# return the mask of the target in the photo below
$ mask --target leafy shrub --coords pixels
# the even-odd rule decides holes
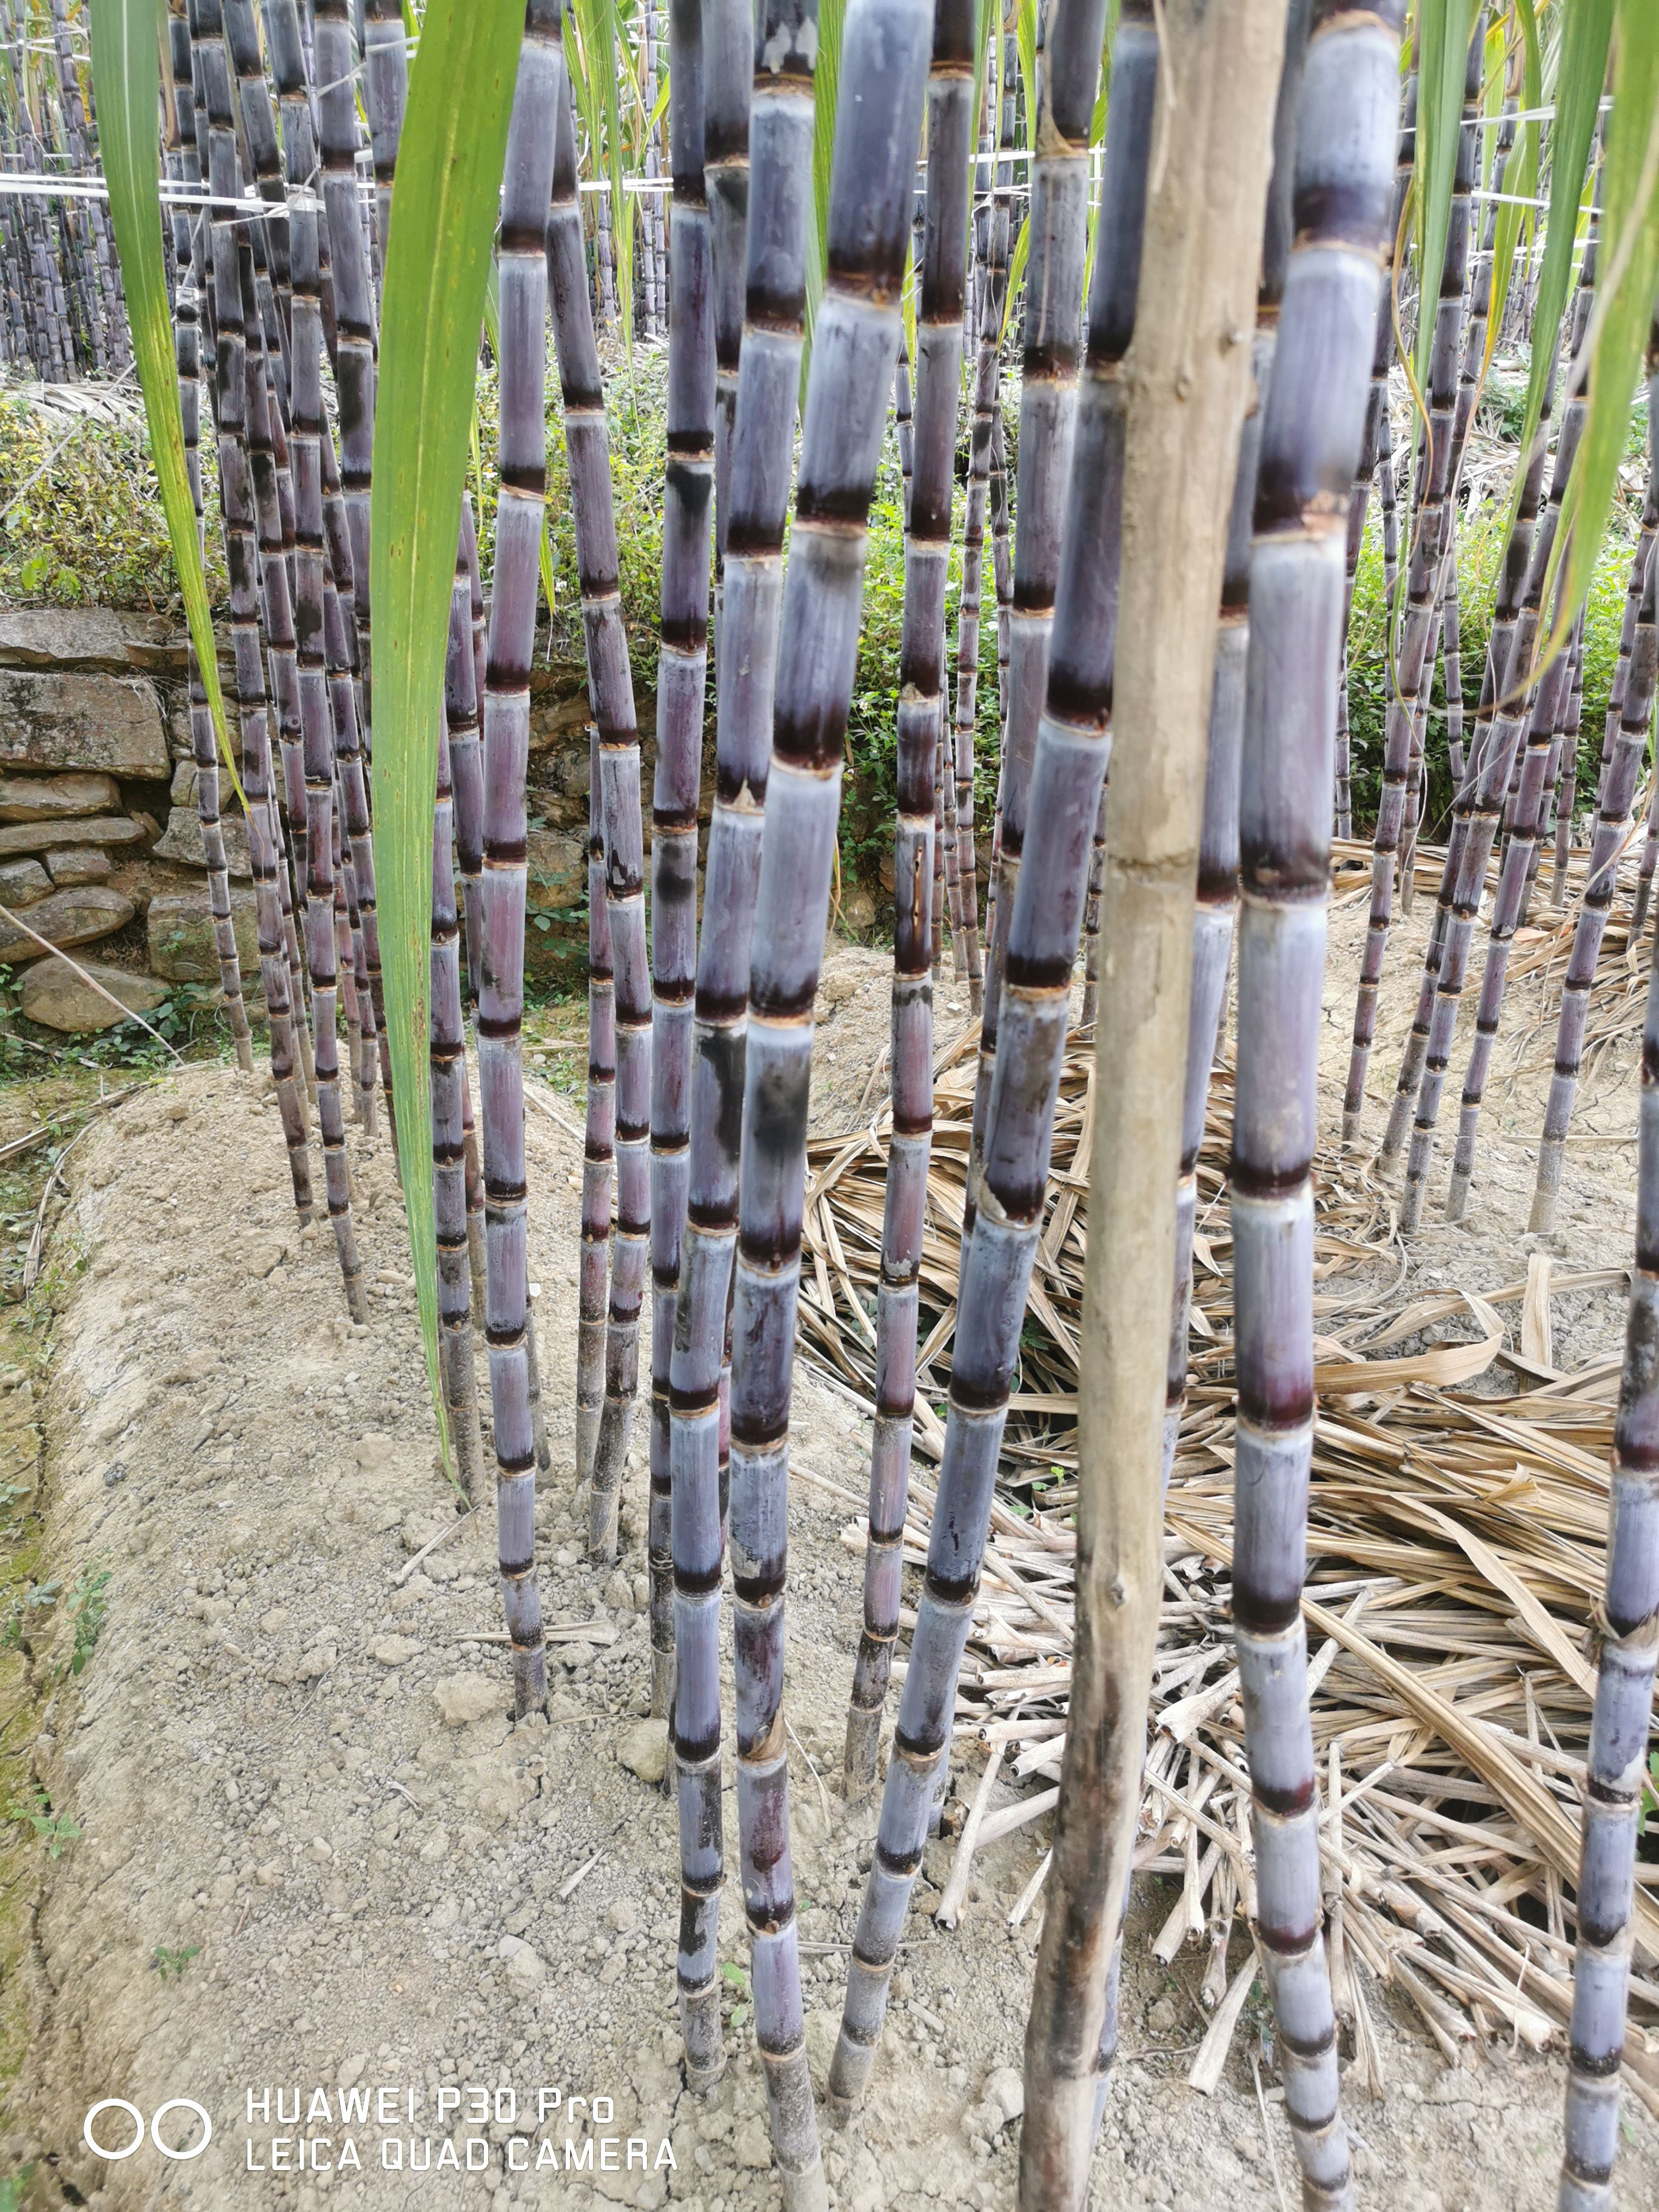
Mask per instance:
[[[143,415],[117,423],[90,416],[76,422],[0,389],[0,605],[99,605],[183,615]],[[226,588],[214,466],[204,450],[204,489],[207,507],[208,581],[216,607],[223,605]]]

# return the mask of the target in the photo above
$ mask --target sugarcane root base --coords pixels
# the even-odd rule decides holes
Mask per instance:
[[[712,1982],[697,1990],[679,1990],[679,2009],[684,2053],[684,2069],[686,2088],[692,2094],[702,2097],[710,2093],[726,2071],[726,2056],[723,2045],[718,1983]]]
[[[868,1796],[877,1780],[879,1760],[879,1743],[883,1707],[868,1708],[849,1707],[844,1746],[842,1785],[843,1795],[848,1802],[857,1802]]]
[[[585,1402],[578,1400],[575,1415],[575,1473],[578,1484],[591,1482],[602,1414],[602,1402]]]

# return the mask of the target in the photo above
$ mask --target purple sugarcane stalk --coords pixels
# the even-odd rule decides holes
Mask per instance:
[[[677,1978],[688,2086],[705,2092],[723,2068],[717,1926],[725,1875],[720,1678],[721,1582],[728,1510],[731,1327],[751,946],[769,769],[783,582],[783,552],[805,328],[817,27],[816,0],[769,0],[750,50],[750,213],[745,236],[744,307],[732,431],[720,637],[716,662],[716,763],[694,1005],[688,1200],[670,1371],[669,1441],[674,1686],[672,1729],[682,1877]]]
[[[351,1318],[367,1322],[366,1297],[350,1207],[350,1187],[339,1077],[337,1012],[339,963],[336,934],[333,811],[337,739],[325,658],[325,557],[320,439],[322,422],[320,276],[314,210],[284,242],[289,312],[288,386],[294,434],[290,448],[293,516],[284,523],[273,442],[281,419],[273,387],[256,374],[265,349],[250,342],[247,350],[249,453],[259,520],[265,625],[296,856],[304,853],[305,939],[311,985],[313,1051],[327,1199]],[[268,129],[274,150],[275,128],[256,41],[240,105],[256,144]],[[240,255],[245,324],[252,301],[252,258],[245,246]],[[243,32],[252,33],[251,12],[243,7]]]
[[[1313,1424],[1313,1156],[1328,887],[1334,708],[1345,585],[1341,512],[1358,457],[1374,336],[1377,276],[1385,254],[1396,118],[1401,0],[1362,10],[1316,0],[1296,127],[1295,230],[1261,447],[1249,596],[1250,635],[1242,778],[1237,1101],[1231,1168],[1237,1391],[1233,1616],[1246,1725],[1262,1955],[1278,2026],[1286,2108],[1309,2205],[1346,2209],[1353,2202],[1347,2142],[1339,2107],[1336,2030],[1322,1931],[1319,1818],[1301,1606]]]
[[[1018,822],[1029,824],[1030,847],[1003,912],[1001,1024],[985,1121],[982,1164],[969,1162],[979,1201],[963,1255],[945,1447],[924,1583],[830,2081],[831,2113],[844,2118],[862,2096],[875,2058],[895,1960],[949,1744],[957,1675],[975,1604],[999,1454],[1042,1214],[1093,824],[1106,763],[1109,674],[1115,632],[1123,391],[1121,362],[1132,326],[1146,173],[1110,132],[1090,304],[1087,397],[1059,499],[1033,489],[1031,508],[1045,520],[1064,586],[1052,625],[1054,656]],[[1103,31],[1104,0],[1057,0],[1048,21],[1043,107],[1033,138],[1046,155],[1051,228],[1040,232],[1034,204],[1030,298],[1047,294],[1042,258],[1052,244],[1062,269],[1074,237],[1080,255],[1087,198],[1087,144]],[[1117,51],[1155,38],[1149,0],[1128,0],[1118,25]],[[1074,380],[1061,410],[1053,366],[1040,382],[1050,426],[1079,424]],[[1014,814],[1005,781],[1005,856]],[[1057,557],[1065,522],[1064,571]]]
[[[216,331],[215,416],[235,675],[262,981],[270,1034],[272,1073],[289,1161],[296,1210],[302,1224],[312,1218],[313,1200],[304,1100],[296,1079],[295,1005],[279,882],[287,873],[270,775],[269,724],[260,628],[257,526],[246,441],[247,383],[240,262],[234,223],[221,220],[210,226],[211,294],[204,295]],[[200,57],[202,85],[192,92],[191,121],[210,151],[210,162],[236,187],[235,149],[226,56],[210,14],[198,40],[194,21],[186,38],[176,16],[169,24],[176,92]]]
[[[362,77],[366,106],[369,120],[374,185],[375,276],[383,283],[396,163],[407,101],[408,82],[407,33],[400,0],[363,0],[362,18],[363,42]]]
[[[465,949],[465,982],[475,1004],[481,983],[481,880],[483,870],[483,775],[480,724],[476,718],[450,732],[450,769],[453,787],[456,855]],[[481,702],[487,690],[487,639],[476,526],[471,494],[463,493],[460,514],[459,556],[467,586],[467,649],[473,658],[475,696]]]
[[[1623,843],[1638,773],[1645,756],[1656,687],[1656,586],[1659,584],[1659,563],[1650,562],[1636,627],[1619,736],[1603,781],[1592,838],[1588,881],[1569,956],[1528,1231],[1545,1234],[1552,1229],[1565,1158],[1565,1146],[1576,1096],[1590,996],[1616,885],[1617,856]],[[1659,345],[1650,344],[1648,362],[1650,468],[1655,451],[1654,408],[1659,405]],[[1461,1129],[1458,1166],[1463,1165]]]
[[[498,1565],[514,1663],[515,1713],[524,1716],[545,1701],[545,1650],[534,1561],[536,1443],[530,1378],[526,1166],[521,1038],[526,876],[529,681],[533,655],[545,482],[544,374],[547,280],[544,243],[553,161],[553,118],[564,96],[555,0],[529,0],[505,158],[499,255],[501,343],[498,501],[483,713],[483,867],[479,881],[479,992],[476,1018],[485,1218],[485,1329],[496,1467]],[[459,587],[451,604],[455,660],[472,674],[470,588],[464,611]]]
[[[239,1066],[246,1073],[252,1073],[252,1044],[229,898],[228,877],[219,803],[219,755],[214,723],[192,641],[188,647],[189,708],[198,811],[207,868],[210,904],[223,996]],[[199,441],[201,379],[200,312],[187,210],[174,208],[173,234],[179,280],[174,306],[174,346],[186,471],[192,498],[198,544],[204,544],[204,511]],[[185,65],[182,89],[176,83],[173,138],[167,153],[168,175],[182,182],[186,179],[185,129],[178,105],[194,102],[190,85],[188,27],[176,16],[169,24],[170,58]],[[188,180],[197,182],[192,116],[189,125]],[[61,0],[58,0],[54,25],[62,34]]]
[[[1613,1434],[1606,1591],[1595,1619],[1599,1654],[1585,1779],[1563,2166],[1558,2199],[1559,2212],[1613,2212],[1612,2175],[1620,2136],[1620,2063],[1625,2039],[1637,1840],[1647,1759],[1656,1656],[1659,1648],[1659,939],[1656,935],[1650,963],[1643,1042],[1637,1184],[1637,1230],[1621,1388]]]
[[[875,1782],[882,1721],[899,1620],[902,1547],[912,1454],[921,1260],[933,1123],[932,910],[938,743],[944,712],[944,606],[949,555],[966,271],[969,157],[972,125],[974,10],[966,0],[938,0],[928,82],[926,208],[917,301],[915,447],[905,544],[905,589],[897,713],[894,962],[890,1004],[891,1118],[877,1316],[877,1407],[872,1450],[862,1625],[848,1715],[842,1770],[848,1796],[862,1796]]]
[[[672,1643],[661,1632],[672,1620],[672,1570],[670,1380],[688,1188],[692,1043],[697,953],[696,904],[697,824],[707,672],[712,516],[716,479],[716,330],[735,361],[738,343],[715,312],[716,279],[732,273],[715,262],[706,167],[705,33],[697,0],[671,0],[669,139],[672,194],[669,215],[669,367],[656,757],[652,826],[650,1195],[652,1297],[647,1547],[653,1623],[652,1711],[666,1717],[671,1705]],[[748,81],[752,73],[752,15],[710,2],[708,41],[717,111],[712,138],[717,155],[741,138],[742,169],[718,168],[722,262],[740,254],[747,173]],[[605,1483],[603,1431],[594,1497]],[[741,108],[740,132],[731,111]]]
[[[366,751],[372,743],[372,670],[369,590],[369,508],[376,377],[376,322],[368,240],[357,185],[356,62],[349,0],[313,0],[314,102],[335,316],[333,356],[338,402],[340,475],[350,536],[359,669],[362,685],[362,727]]]
[[[548,278],[560,375],[591,700],[599,735],[599,771],[608,931],[613,966],[617,1061],[613,1149],[616,1191],[605,1353],[605,1391],[591,1469],[577,1466],[578,1482],[591,1479],[589,1542],[596,1557],[614,1556],[620,1481],[637,1380],[638,1333],[648,1241],[651,1013],[644,915],[640,756],[631,675],[622,615],[603,379],[597,350],[577,185],[574,111],[562,50],[562,9],[557,0],[544,0],[537,14],[548,26],[559,67],[551,119],[552,189],[546,240]],[[530,592],[533,622],[533,539]]]
[[[699,301],[698,327],[712,313],[715,381],[714,428],[716,621],[718,626],[731,495],[731,457],[745,305],[746,236],[750,180],[749,129],[754,61],[754,10],[726,0],[713,0],[702,11],[703,166],[709,258],[707,298]],[[671,383],[673,361],[672,303],[670,300]],[[671,88],[671,106],[681,93]]]
[[[1518,672],[1531,654],[1530,633],[1521,660],[1513,654],[1529,581],[1534,574],[1532,554],[1547,457],[1547,433],[1553,410],[1554,367],[1544,389],[1540,428],[1522,484],[1504,552],[1486,650],[1480,701],[1470,751],[1456,795],[1437,902],[1413,1015],[1378,1162],[1385,1172],[1398,1164],[1424,1077],[1446,945],[1458,928],[1472,931],[1519,732],[1510,690],[1512,667]],[[1471,836],[1481,842],[1478,872],[1468,871],[1466,854]],[[1501,718],[1500,761],[1491,752]],[[1497,714],[1499,699],[1505,702],[1503,719]],[[1467,964],[1467,937],[1460,957]],[[1455,979],[1455,993],[1462,989],[1462,973]]]
[[[483,1500],[483,1462],[474,1358],[469,1273],[465,1107],[468,1094],[453,840],[451,734],[470,724],[476,738],[477,716],[470,624],[470,592],[463,541],[452,599],[445,682],[445,727],[439,732],[432,860],[429,1075],[433,1133],[433,1186],[439,1297],[441,1374],[447,1422],[462,1490],[475,1505]]]
[[[1080,1013],[1080,1027],[1091,1030],[1096,1020],[1097,1009],[1100,907],[1103,884],[1106,833],[1106,793],[1103,786],[1093,832],[1083,926],[1084,986]]]
[[[1046,139],[1032,122],[1028,252],[1017,458],[1014,563],[1009,631],[1008,686],[1000,786],[1001,836],[996,883],[999,928],[1012,914],[1024,856],[1033,757],[1044,699],[1076,415],[1087,229],[1089,123],[1092,116],[1092,94],[1081,128],[1073,137]],[[999,1035],[1000,956],[993,950],[986,963],[964,1231],[971,1229]],[[1072,112],[1069,89],[1054,112]]]
[[[1417,1227],[1432,1154],[1435,1130],[1488,865],[1504,804],[1514,784],[1522,729],[1528,732],[1525,754],[1531,769],[1524,804],[1516,793],[1510,817],[1516,830],[1525,818],[1527,839],[1535,838],[1547,753],[1568,667],[1565,656],[1533,696],[1532,665],[1541,624],[1545,589],[1585,411],[1582,385],[1570,388],[1563,414],[1548,500],[1531,539],[1521,607],[1509,636],[1501,696],[1510,702],[1495,715],[1469,806],[1462,808],[1463,830],[1451,899],[1437,904],[1436,922],[1446,913],[1400,1218],[1408,1232]],[[1512,880],[1506,848],[1480,1003],[1482,1025],[1477,1028],[1465,1090],[1465,1112],[1477,1114],[1499,1010],[1510,939],[1517,923],[1526,879]],[[1587,247],[1573,322],[1574,349],[1586,328],[1593,303],[1594,244]]]
[[[978,340],[969,425],[969,471],[964,523],[962,586],[958,601],[955,716],[951,789],[952,835],[959,884],[959,908],[971,1013],[980,1014],[983,1000],[983,969],[978,926],[977,859],[975,843],[975,759],[984,537],[1000,369],[1002,320],[1009,246],[1008,202],[996,197],[980,216]],[[975,188],[981,197],[990,193],[994,80],[988,87]],[[989,36],[993,62],[999,45],[994,25]]]
[[[1521,914],[1547,794],[1547,772],[1561,698],[1570,677],[1570,665],[1565,656],[1545,676],[1533,701],[1510,836],[1504,854],[1493,905],[1463,1101],[1463,1113],[1478,1112],[1500,1017],[1510,948]],[[1419,1225],[1434,1146],[1435,1125],[1445,1070],[1445,1058],[1435,1056],[1440,1037],[1432,1030],[1399,1211],[1401,1231],[1413,1234]],[[1467,957],[1468,932],[1455,929],[1449,939],[1436,1012],[1444,1003],[1451,1010],[1443,1036],[1448,1051]]]
[[[1398,628],[1397,669],[1387,709],[1382,778],[1373,847],[1370,910],[1353,1022],[1353,1040],[1344,1102],[1343,1141],[1352,1142],[1358,1134],[1376,1021],[1377,996],[1392,921],[1395,877],[1412,774],[1416,700],[1433,651],[1443,552],[1455,527],[1454,432],[1469,240],[1469,199],[1476,149],[1476,132],[1470,125],[1461,129],[1431,354],[1427,441],[1419,474],[1416,525],[1408,569],[1407,605]],[[1480,96],[1485,14],[1482,8],[1468,49],[1464,113]]]
[[[734,1589],[738,1808],[742,1878],[750,1939],[757,2037],[767,2075],[775,2152],[788,2198],[804,2207],[826,2201],[805,2043],[790,1844],[783,1679],[788,1430],[800,1261],[814,1005],[828,919],[847,720],[855,672],[869,520],[899,334],[901,289],[928,66],[933,10],[927,0],[850,0],[845,16],[827,234],[827,276],[815,326],[781,631],[766,821],[751,948],[751,1005],[745,1061],[733,1321],[730,1538]]]
[[[616,1074],[614,985],[605,890],[605,866],[597,728],[590,725],[587,864],[588,914],[588,1061],[582,1181],[575,1409],[576,1466],[591,1469],[603,1407],[608,1255],[611,1221]],[[657,1624],[653,1617],[653,1641],[655,1649]]]

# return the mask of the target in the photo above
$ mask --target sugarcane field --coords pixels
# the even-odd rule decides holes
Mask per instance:
[[[0,2212],[481,2205],[688,2211],[1659,2212],[1659,6],[1631,0],[0,0]]]

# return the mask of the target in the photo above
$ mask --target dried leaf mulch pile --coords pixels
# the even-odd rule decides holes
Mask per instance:
[[[1617,1359],[1562,1375],[1551,1361],[1551,1296],[1620,1285],[1621,1270],[1556,1274],[1537,1253],[1526,1279],[1482,1297],[1455,1291],[1401,1302],[1404,1267],[1388,1194],[1350,1161],[1316,1164],[1318,1388],[1306,1601],[1334,1978],[1361,2079],[1381,2089],[1373,1984],[1404,1991],[1449,2061],[1496,2038],[1563,2045],[1570,2004],[1579,1808],[1594,1674],[1593,1617],[1601,1590]],[[1205,1993],[1214,2015],[1190,2078],[1212,2088],[1257,1971],[1253,1955],[1230,1975],[1226,1941],[1254,1902],[1242,1711],[1230,1630],[1232,1436],[1231,1245],[1224,1182],[1231,1108],[1231,1076],[1217,1071],[1200,1167],[1191,1382],[1166,1520],[1165,1601],[1153,1692],[1138,1863],[1182,1875],[1181,1894],[1157,1942],[1167,1960],[1188,1940],[1209,1942]],[[974,1854],[1053,1808],[1066,1723],[1073,1649],[1077,1381],[1092,1119],[1092,1048],[1074,1039],[1062,1082],[1050,1187],[981,1593],[956,1713],[958,1744],[978,1741],[986,1758],[939,1913],[949,1923],[961,1909]],[[806,1353],[870,1410],[888,1123],[880,1116],[856,1133],[812,1142],[800,1325]],[[921,1565],[942,1441],[971,1116],[974,1038],[968,1031],[940,1056],[921,1289],[921,1358],[907,1562]],[[1659,2113],[1659,1860],[1644,1843],[1626,2077]],[[848,1544],[863,1544],[862,1499],[848,1490]],[[1015,1802],[991,1807],[997,1780],[1028,1785]],[[1020,1917],[1037,1901],[1046,1861],[1013,1910]]]

